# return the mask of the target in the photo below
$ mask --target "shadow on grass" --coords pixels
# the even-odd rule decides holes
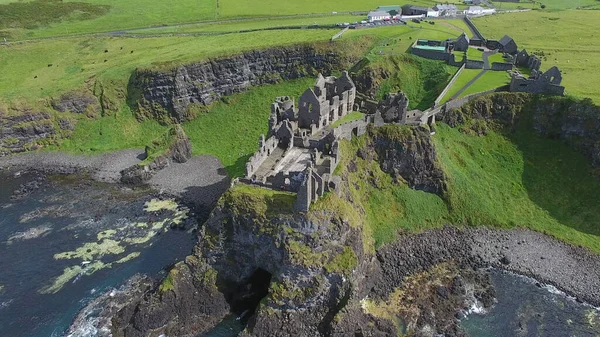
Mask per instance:
[[[242,177],[245,176],[246,171],[246,164],[251,155],[248,154],[240,157],[232,164],[225,167],[225,169],[230,177],[234,178],[238,177]]]
[[[600,235],[600,180],[592,174],[592,167],[587,159],[558,140],[547,139],[525,130],[517,130],[509,137],[523,154],[524,163],[522,181],[530,199],[537,205],[562,224],[583,233],[595,235]]]

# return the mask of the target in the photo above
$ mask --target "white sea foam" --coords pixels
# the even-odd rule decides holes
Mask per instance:
[[[467,309],[466,315],[475,314],[483,315],[487,314],[487,310],[484,307],[482,303],[476,300],[473,301],[475,302],[472,302],[468,310]]]
[[[15,299],[10,299],[10,300],[2,302],[0,302],[0,309],[4,309],[10,306],[10,305],[14,300]]]

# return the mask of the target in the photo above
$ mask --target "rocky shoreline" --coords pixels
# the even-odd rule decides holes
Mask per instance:
[[[416,234],[404,234],[392,243],[383,247],[376,252],[376,267],[366,274],[366,284],[372,284],[370,290],[365,293],[367,297],[383,299],[403,284],[407,278],[416,273],[428,270],[441,263],[454,262],[462,271],[479,270],[490,267],[508,271],[535,279],[540,283],[551,285],[580,301],[600,308],[600,256],[580,247],[570,245],[544,234],[525,229],[458,228],[447,226],[443,228],[429,230]],[[50,156],[46,153],[33,153],[15,156],[0,162],[0,169],[12,173],[21,170],[30,170],[42,173],[33,177],[30,194],[41,183],[39,178],[47,174],[72,174],[85,171],[94,179],[101,181],[118,182],[117,175],[119,167],[130,163],[130,158],[120,164],[112,162],[112,172],[105,165],[107,158],[129,157],[139,151],[132,150],[98,157]],[[158,173],[149,183],[154,187],[161,186],[159,181],[170,182],[161,188],[161,193],[174,194],[198,206],[198,196],[214,203],[229,186],[229,181],[225,178],[214,184],[208,184],[208,189],[204,190],[200,187],[193,193],[194,187],[188,185],[190,181],[195,180],[199,171],[193,171],[193,166],[203,167],[202,174],[208,169],[223,173],[218,161],[213,158],[195,158],[184,164],[174,164]],[[476,297],[485,307],[493,306],[493,291],[486,290],[487,279],[471,275],[483,288]],[[463,303],[460,308],[444,308],[442,313],[458,327],[459,322],[457,317],[461,317],[469,310]],[[343,321],[340,326],[334,327],[331,333],[340,332],[349,327],[344,325],[353,323]],[[206,204],[198,213],[208,212],[210,204]],[[108,318],[96,320],[106,327]],[[132,293],[138,292],[139,288],[129,287]],[[115,310],[104,312],[114,316]],[[119,309],[123,304],[123,298],[120,298]],[[145,283],[146,292],[151,288]],[[77,324],[81,324],[79,316]]]
[[[392,244],[386,246],[377,252],[377,256],[382,265],[386,277],[382,278],[382,283],[376,285],[374,293],[381,296],[398,285],[412,270],[425,269],[444,261],[455,260],[464,268],[483,268],[492,267],[535,279],[540,283],[551,285],[582,302],[587,303],[595,307],[600,307],[600,256],[586,249],[570,245],[545,234],[522,228],[510,229],[474,228],[462,229],[448,226],[440,229],[428,230],[419,234],[406,234],[401,236]]]
[[[28,172],[37,172],[39,176],[52,174],[69,175],[79,173],[84,173],[92,179],[100,182],[115,183],[121,183],[122,171],[140,163],[143,159],[145,154],[144,149],[129,149],[94,155],[73,155],[61,152],[31,152],[11,155],[0,157],[0,170],[9,174],[18,175]],[[173,162],[156,173],[147,181],[146,185],[158,191],[175,196],[185,203],[196,208],[197,213],[207,215],[214,204],[229,186],[230,180],[227,173],[218,159],[210,155],[194,156],[185,163]],[[35,178],[29,186],[24,186],[23,194],[29,189],[35,189]]]

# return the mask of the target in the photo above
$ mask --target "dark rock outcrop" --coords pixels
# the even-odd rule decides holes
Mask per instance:
[[[437,162],[436,152],[431,140],[430,131],[424,127],[403,127],[395,125],[388,125],[378,128],[371,128],[368,135],[372,141],[369,147],[360,151],[359,156],[371,156],[373,151],[377,154],[377,158],[383,171],[392,175],[397,179],[405,180],[411,188],[437,194],[443,196],[446,189],[445,177]]]
[[[83,113],[91,117],[95,116],[100,110],[100,106],[96,97],[91,93],[80,91],[73,91],[61,95],[58,99],[53,99],[51,103],[54,109],[61,112],[70,112],[82,114]]]
[[[152,177],[155,172],[169,166],[171,162],[184,163],[192,157],[191,142],[180,125],[176,125],[168,131],[167,140],[169,143],[167,150],[159,154],[155,153],[157,150],[152,146],[146,146],[145,155],[147,159],[153,156],[153,159],[147,164],[140,165],[136,164],[122,171],[121,172],[121,182],[126,184],[137,185],[144,183]],[[160,142],[166,141],[163,138]],[[158,146],[165,145],[160,143]]]
[[[204,331],[218,323],[229,311],[229,307],[222,293],[219,292],[215,284],[214,271],[191,255],[186,260],[175,265],[161,284],[154,285],[155,292],[134,298],[116,314],[112,321],[112,326],[119,328],[112,331],[114,337],[144,337],[155,331],[164,333],[170,336],[188,335],[190,331]]]
[[[366,45],[358,45],[350,54],[342,51],[347,41],[333,44],[324,44],[300,45],[253,51],[248,51],[238,55],[213,59],[203,62],[185,65],[162,71],[138,69],[131,78],[129,103],[136,105],[138,119],[153,118],[163,123],[183,122],[194,118],[194,112],[189,108],[191,104],[202,107],[214,102],[224,95],[229,95],[247,90],[252,86],[277,83],[281,81],[313,76],[320,72],[329,74],[337,70],[347,69],[360,55],[360,49]]]
[[[208,313],[189,304],[185,297],[197,293],[202,294],[204,302],[222,303],[223,298],[228,301],[227,309],[239,315],[249,309],[251,317],[255,309],[252,304],[247,302],[250,295],[246,290],[257,287],[251,282],[257,273],[270,276],[263,279],[265,290],[269,288],[269,296],[263,300],[256,310],[257,314],[248,323],[247,334],[255,336],[316,336],[324,334],[330,327],[330,323],[341,308],[345,306],[354,286],[363,284],[364,280],[353,275],[363,275],[371,263],[363,251],[361,232],[346,222],[325,211],[315,213],[315,217],[310,219],[293,213],[293,198],[285,193],[271,196],[234,189],[226,193],[217,207],[199,232],[199,242],[191,259],[195,261],[189,273],[192,280],[207,279],[218,288],[220,292],[211,294],[206,291],[206,282],[192,281],[186,293],[182,293],[169,299],[164,286],[161,294],[160,287],[145,299],[123,310],[115,322],[115,336],[135,325],[137,331],[167,333],[168,328],[158,328],[173,321],[178,323],[179,334],[174,334],[172,329],[168,335],[198,334],[209,329],[208,325],[200,326],[196,318]],[[148,320],[148,310],[160,310],[161,318],[157,317],[159,324]],[[175,272],[174,276],[178,283],[183,273]],[[216,311],[214,317],[221,318],[221,311]],[[261,298],[255,298],[254,306]],[[205,318],[204,322],[216,322]]]
[[[42,144],[54,142],[56,138],[64,137],[68,137],[71,133],[75,125],[75,121],[67,116],[59,118],[55,120],[50,112],[43,109],[36,109],[29,107],[19,107],[8,110],[0,110],[0,156],[39,148]]]

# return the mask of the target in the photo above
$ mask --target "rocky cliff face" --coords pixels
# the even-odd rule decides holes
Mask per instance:
[[[362,159],[370,157],[379,161],[381,169],[398,180],[407,182],[411,188],[437,194],[443,196],[446,189],[445,177],[441,168],[437,162],[436,152],[430,137],[430,129],[423,127],[399,127],[395,125],[389,125],[378,128],[369,129],[370,140],[367,147],[359,150],[358,154]],[[374,153],[378,155],[375,159]]]
[[[594,167],[600,167],[600,108],[587,99],[581,100],[559,97],[544,97],[521,93],[496,93],[480,97],[457,109],[451,109],[442,116],[442,120],[451,126],[455,127],[459,126],[480,133],[485,133],[488,127],[514,128],[518,125],[524,125],[542,136],[562,140],[586,156]]]
[[[0,156],[15,153],[36,149],[45,144],[52,143],[55,139],[69,136],[74,128],[76,121],[69,115],[55,117],[53,113],[43,108],[19,107],[3,110],[0,106]]]
[[[451,336],[462,335],[455,315],[473,298],[467,295],[469,289],[476,287],[475,298],[491,300],[489,280],[472,270],[478,263],[470,259],[466,241],[445,238],[448,234],[442,231],[442,238],[432,239],[435,234],[424,234],[416,241],[410,236],[393,248],[408,253],[399,255],[386,250],[376,253],[363,222],[364,210],[355,208],[348,198],[348,181],[343,181],[340,196],[330,193],[314,205],[308,213],[293,212],[294,195],[237,184],[224,195],[206,223],[198,231],[198,243],[192,255],[172,269],[167,277],[142,298],[137,298],[118,313],[113,321],[113,335],[132,337],[156,335],[183,336],[200,334],[213,326],[230,311],[248,320],[243,336],[396,336],[403,328],[414,334],[424,333],[433,329]],[[435,155],[426,145],[430,136],[426,129],[393,127],[407,133],[398,139],[393,132],[371,132],[369,136],[372,140],[365,148],[364,155],[380,155],[382,165],[398,178],[413,181],[415,186],[442,186],[442,177],[425,171],[436,170]],[[396,312],[395,295],[401,293],[412,300],[406,308]],[[455,245],[446,254],[436,255],[438,251],[444,251],[449,243]],[[429,316],[409,314],[420,311],[433,313]],[[397,325],[398,316],[407,323],[404,327]],[[423,242],[431,240],[432,244],[426,247]],[[386,153],[383,147],[389,147],[392,152]],[[400,259],[405,268],[398,268]]]
[[[45,145],[54,144],[61,139],[70,137],[75,127],[77,120],[76,114],[84,114],[91,118],[95,117],[102,109],[96,97],[90,92],[86,90],[67,92],[57,98],[52,98],[45,102],[38,102],[34,104],[26,104],[20,103],[7,106],[0,106],[0,156],[37,149]]]
[[[359,45],[351,52],[342,52],[348,42],[337,42],[333,44],[323,44],[301,45],[245,52],[234,56],[212,59],[204,62],[185,65],[162,71],[138,69],[130,80],[130,101],[138,105],[138,118],[154,118],[164,123],[181,122],[194,118],[194,112],[190,105],[201,108],[224,96],[248,90],[252,86],[276,83],[280,81],[301,78],[307,76],[313,76],[320,72],[327,74],[347,68],[356,61],[365,45]]]

